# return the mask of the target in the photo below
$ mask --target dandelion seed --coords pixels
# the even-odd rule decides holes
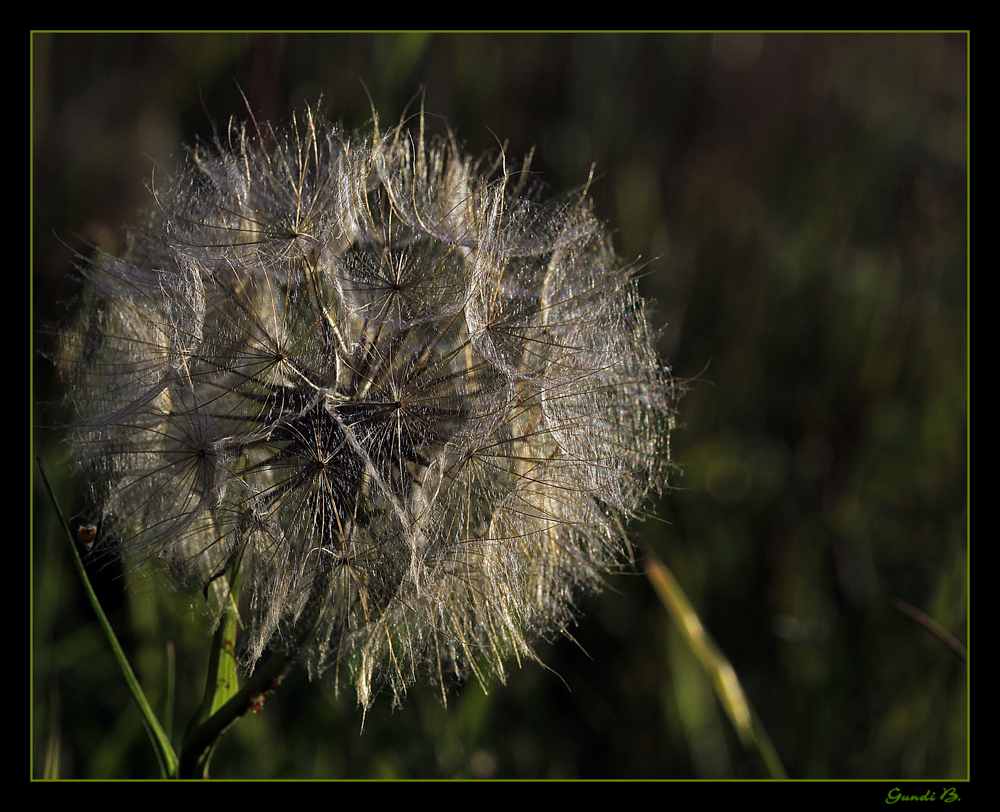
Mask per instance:
[[[72,442],[105,524],[100,530],[133,565],[161,561],[179,586],[222,601],[238,569],[243,663],[251,668],[267,648],[285,646],[296,619],[311,611],[320,622],[306,652],[310,666],[352,681],[364,706],[385,686],[399,699],[413,680],[502,674],[507,657],[532,657],[531,642],[566,630],[581,591],[598,587],[602,576],[629,559],[622,526],[665,481],[672,392],[668,371],[658,360],[632,271],[613,253],[584,193],[543,204],[527,173],[463,155],[452,136],[436,140],[399,128],[366,136],[346,134],[309,111],[284,130],[231,128],[227,140],[196,148],[168,187],[156,190],[160,213],[119,258],[101,257],[81,268],[87,283],[79,321],[63,335],[62,368],[80,423]]]

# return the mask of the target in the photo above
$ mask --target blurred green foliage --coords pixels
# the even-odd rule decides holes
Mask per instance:
[[[557,192],[582,184],[596,164],[593,195],[599,215],[614,224],[616,249],[636,262],[663,328],[662,349],[687,387],[672,445],[681,472],[638,530],[670,567],[735,668],[792,778],[961,778],[968,775],[966,670],[951,652],[892,604],[898,599],[918,608],[964,643],[967,623],[967,231],[967,36],[959,34],[323,35],[34,34],[32,39],[33,101],[34,444],[72,519],[86,509],[62,462],[57,381],[44,355],[72,297],[72,250],[114,249],[137,207],[153,205],[149,190],[189,144],[251,110],[260,119],[283,119],[291,108],[317,102],[349,128],[364,126],[375,109],[387,125],[418,104],[446,118],[472,153],[507,145],[515,157],[536,146],[534,167]],[[638,565],[581,603],[583,618],[570,639],[539,645],[544,666],[513,663],[506,684],[464,686],[443,707],[436,692],[418,687],[395,712],[383,701],[363,718],[353,699],[299,672],[229,732],[213,760],[213,776],[267,778],[646,778],[763,776],[763,766],[745,753]],[[37,777],[53,740],[61,777],[122,778],[158,775],[147,736],[83,599],[46,501],[35,484],[33,553],[33,758]],[[204,681],[208,636],[193,600],[106,567],[91,574],[151,701],[165,703],[168,643],[176,649],[175,739],[192,714]]]

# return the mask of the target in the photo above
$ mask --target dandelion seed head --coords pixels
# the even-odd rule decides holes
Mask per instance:
[[[78,319],[63,335],[60,364],[79,421],[71,441],[104,523],[101,531],[133,565],[159,560],[181,588],[204,592],[217,612],[238,573],[243,663],[249,668],[270,648],[286,645],[295,619],[314,609],[319,623],[305,652],[310,668],[353,684],[363,706],[385,687],[399,699],[414,680],[501,676],[507,659],[532,658],[532,641],[565,631],[580,595],[630,558],[623,527],[666,482],[673,388],[667,369],[657,358],[646,312],[631,269],[618,258],[584,191],[545,201],[524,166],[515,172],[506,156],[473,160],[451,136],[429,138],[421,115],[415,127],[349,134],[308,110],[284,129],[234,124],[225,136],[193,149],[179,173],[155,189],[159,212],[118,258],[101,256],[80,265],[86,283]]]

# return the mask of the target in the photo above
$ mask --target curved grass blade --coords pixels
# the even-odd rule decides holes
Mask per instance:
[[[179,764],[177,757],[168,738],[145,696],[139,683],[122,649],[89,581],[76,542],[63,514],[39,459],[36,459],[41,476],[67,540],[73,560],[87,596],[97,616],[98,621],[105,634],[131,693],[137,705],[159,761],[161,775],[165,778],[176,777]]]
[[[671,572],[652,550],[646,547],[644,551],[647,574],[655,589],[691,650],[710,679],[716,694],[746,749],[757,751],[772,778],[786,779],[787,775],[779,757],[767,733],[744,693],[734,669],[704,628],[697,614]]]

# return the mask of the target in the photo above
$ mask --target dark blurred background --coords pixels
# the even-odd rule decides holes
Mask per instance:
[[[671,445],[679,471],[636,534],[663,556],[734,667],[790,775],[796,778],[960,778],[968,775],[966,672],[958,657],[900,609],[900,600],[928,615],[964,644],[967,626],[967,38],[964,34],[390,35],[33,35],[34,444],[72,521],[85,507],[61,460],[57,383],[43,354],[75,296],[70,276],[73,250],[118,250],[122,226],[152,200],[146,186],[183,157],[183,148],[248,112],[274,122],[315,103],[348,128],[363,127],[377,110],[383,125],[397,123],[408,103],[444,117],[473,154],[507,142],[514,156],[536,147],[533,167],[556,193],[582,184],[596,165],[592,195],[621,255],[636,261],[662,331],[661,351],[687,385]],[[263,707],[230,730],[213,759],[213,777],[749,778],[767,775],[758,757],[746,753],[643,573],[641,562],[582,603],[583,616],[571,639],[538,646],[544,666],[512,663],[506,684],[466,685],[443,707],[435,690],[417,686],[394,712],[387,696],[363,717],[352,694],[296,672]],[[85,601],[36,476],[33,554],[33,727],[36,776],[48,742],[58,736],[61,777],[150,777],[159,774],[147,736]],[[105,569],[92,575],[153,705],[165,705],[168,643],[176,649],[175,740],[190,717],[203,684],[208,636],[192,600]]]

